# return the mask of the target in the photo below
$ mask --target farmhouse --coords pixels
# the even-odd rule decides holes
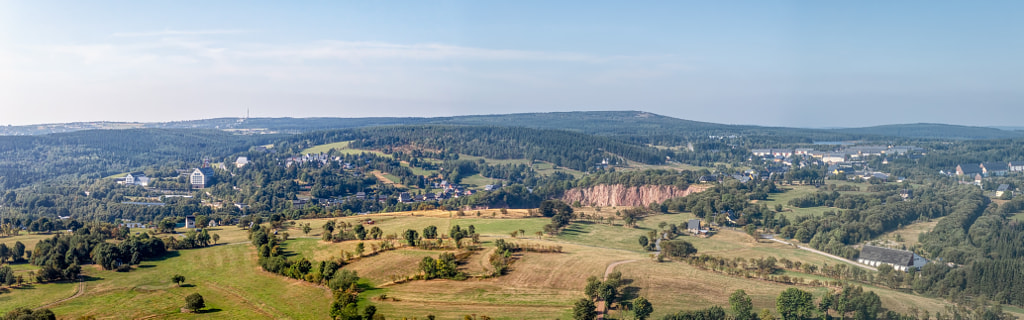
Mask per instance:
[[[196,228],[195,221],[196,221],[196,217],[194,215],[190,215],[185,217],[185,223],[184,227],[187,229],[192,229]]]
[[[919,269],[927,263],[927,260],[912,252],[903,250],[897,250],[879,247],[865,245],[861,251],[857,261],[863,264],[876,267],[883,264],[891,265],[895,270],[906,271],[912,268]]]
[[[695,235],[707,235],[710,230],[701,228],[701,223],[699,219],[692,219],[687,221],[687,231]]]

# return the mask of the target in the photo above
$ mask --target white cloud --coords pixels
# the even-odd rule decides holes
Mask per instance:
[[[202,35],[214,35],[237,34],[250,32],[246,30],[228,29],[218,29],[214,30],[169,30],[145,32],[120,32],[111,34],[112,37],[150,37],[173,36]]]
[[[616,57],[603,57],[577,53],[534,51],[476,48],[432,43],[418,44],[400,44],[377,42],[321,41],[317,43],[280,46],[264,46],[236,52],[238,56],[292,59],[320,59],[352,61],[398,59],[405,60],[495,60],[518,61],[547,61],[597,63],[610,61]]]

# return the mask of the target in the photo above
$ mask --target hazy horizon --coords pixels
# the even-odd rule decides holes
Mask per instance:
[[[858,127],[892,124],[931,123],[994,127],[1019,127],[1024,116],[1024,32],[1024,3],[1009,1],[977,3],[821,3],[790,1],[719,3],[689,2],[656,3],[560,2],[479,3],[470,1],[361,3],[191,2],[160,3],[99,1],[90,3],[35,1],[0,3],[0,126],[99,121],[159,122],[245,116],[247,109],[252,117],[422,117],[564,111],[639,110],[687,120],[727,124],[813,128]]]

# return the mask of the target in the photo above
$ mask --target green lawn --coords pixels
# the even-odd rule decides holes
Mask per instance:
[[[1019,222],[1024,222],[1024,212],[1020,213],[1018,213],[1010,218]]]
[[[471,187],[482,187],[486,185],[494,184],[500,182],[501,180],[484,177],[479,174],[474,174],[476,175],[469,176],[462,179],[461,183],[467,185]]]

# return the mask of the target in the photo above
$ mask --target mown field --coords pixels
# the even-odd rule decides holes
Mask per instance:
[[[729,293],[740,288],[752,296],[757,309],[774,308],[774,298],[789,285],[735,277],[700,270],[681,262],[656,262],[637,243],[638,237],[658,228],[660,223],[682,224],[693,217],[689,214],[660,214],[642,219],[635,228],[623,227],[620,219],[614,223],[578,222],[558,237],[536,235],[549,220],[545,218],[525,218],[527,210],[510,210],[506,215],[497,210],[467,211],[463,217],[454,212],[436,211],[377,214],[344,218],[300,220],[285,230],[291,236],[283,248],[291,255],[321,260],[339,257],[342,251],[354,252],[356,242],[328,243],[319,240],[324,222],[331,220],[355,224],[370,219],[388,235],[411,229],[420,231],[431,224],[438,227],[439,234],[446,234],[452,225],[473,226],[481,236],[481,250],[469,256],[458,268],[471,275],[485,274],[491,269],[487,259],[498,238],[519,242],[562,246],[563,253],[522,253],[508,275],[491,278],[471,278],[464,281],[438,280],[392,283],[418,273],[416,265],[425,256],[437,257],[442,252],[403,248],[353,260],[345,268],[356,271],[370,290],[363,293],[362,307],[371,304],[390,318],[435,316],[441,319],[460,318],[465,315],[485,315],[497,319],[532,319],[571,318],[571,302],[582,297],[586,277],[603,275],[605,268],[615,261],[637,260],[617,267],[627,281],[625,292],[628,298],[641,294],[654,304],[656,318],[665,314],[714,304],[727,306]],[[324,318],[328,312],[332,294],[325,288],[263,272],[257,267],[254,249],[248,243],[245,231],[230,225],[213,231],[221,235],[220,245],[201,249],[179,251],[159,261],[149,261],[127,274],[84,267],[86,278],[84,295],[49,307],[64,318],[91,315],[112,318],[224,318],[231,319],[274,318],[291,319]],[[837,263],[822,256],[774,242],[758,242],[743,232],[725,229],[708,238],[682,236],[705,254],[748,259],[771,256],[820,265]],[[0,294],[0,313],[17,306],[39,307],[76,294],[76,283],[36,284]],[[913,308],[935,312],[945,310],[942,301],[869,286],[882,297],[884,307],[907,313]],[[205,297],[209,307],[208,313],[190,315],[178,313],[184,296],[197,291]],[[581,208],[589,214],[613,216],[616,208]],[[187,286],[177,287],[169,281],[172,274],[184,274]],[[800,288],[821,296],[826,288],[804,286]],[[300,225],[307,223],[314,229],[308,234],[302,233]],[[527,236],[511,239],[511,232],[523,230]],[[621,319],[625,316],[612,311],[611,318]],[[24,235],[11,239],[29,239],[36,235]],[[23,272],[33,267],[16,265]],[[816,277],[788,272],[795,276]]]

